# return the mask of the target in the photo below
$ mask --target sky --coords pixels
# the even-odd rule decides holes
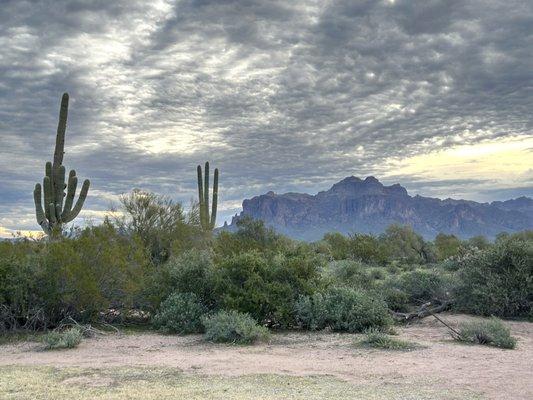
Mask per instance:
[[[529,0],[416,0],[328,1],[120,0],[114,1],[0,0],[0,236],[40,230],[35,220],[32,192],[36,182],[42,182],[45,161],[52,159],[61,93],[71,94],[64,163],[67,169],[75,168],[79,179],[91,178],[91,190],[77,224],[99,221],[123,194],[136,187],[165,195],[188,206],[197,196],[195,165],[208,161],[220,170],[219,225],[240,210],[242,200],[270,191],[315,193],[348,176],[375,176],[386,184],[401,183],[411,194],[488,201],[533,195],[533,2]]]

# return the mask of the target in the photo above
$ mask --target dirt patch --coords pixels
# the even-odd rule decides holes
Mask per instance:
[[[446,329],[433,319],[427,318],[421,323],[399,329],[399,338],[422,344],[422,348],[411,351],[387,351],[363,349],[353,345],[358,336],[349,334],[293,332],[275,334],[269,343],[246,347],[205,343],[200,336],[166,336],[154,334],[114,335],[84,341],[77,349],[49,352],[38,351],[38,346],[34,343],[7,344],[0,347],[0,365],[40,365],[62,367],[81,367],[100,368],[120,366],[157,367],[172,367],[190,374],[217,375],[233,377],[254,374],[280,374],[294,376],[330,375],[357,385],[371,384],[384,385],[421,385],[442,390],[466,390],[481,394],[490,399],[533,399],[533,324],[525,322],[508,322],[514,336],[518,338],[517,350],[505,350],[494,348],[461,344],[451,341]],[[473,318],[459,315],[445,315],[446,320],[454,324],[460,321]]]

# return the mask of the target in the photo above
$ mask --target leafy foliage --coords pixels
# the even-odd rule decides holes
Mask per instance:
[[[222,258],[229,257],[246,252],[255,251],[262,253],[270,252],[272,253],[283,252],[293,246],[292,241],[284,236],[277,234],[273,229],[265,227],[263,221],[251,219],[253,218],[246,216],[239,219],[236,223],[238,230],[235,232],[222,231],[217,237],[214,246],[215,253]]]
[[[531,317],[533,300],[533,240],[525,240],[520,237],[507,237],[500,240],[492,247],[484,251],[472,251],[458,261],[459,274],[458,283],[455,293],[457,309],[474,314],[489,316],[493,315],[501,317]]]
[[[390,225],[382,236],[382,239],[387,247],[391,258],[394,259],[401,260],[408,263],[419,264],[435,261],[435,254],[434,249],[429,243],[425,242],[421,236],[415,233],[411,227],[398,225]]]
[[[365,292],[343,287],[333,287],[322,293],[317,293],[311,296],[302,296],[295,305],[295,309],[296,317],[302,327],[308,329],[322,329],[329,327],[334,330],[354,333],[363,331],[368,328],[375,327],[388,327],[392,322],[385,303],[379,299],[372,296]]]
[[[242,344],[250,344],[260,340],[264,340],[268,339],[269,335],[268,329],[259,325],[250,315],[232,310],[230,311],[221,311],[211,316],[205,317],[203,321],[205,328],[205,336],[206,340],[214,342],[222,342]]]
[[[109,308],[129,308],[142,305],[141,291],[145,283],[145,276],[151,269],[142,244],[134,239],[120,235],[110,223],[105,223],[99,226],[84,229],[73,239],[63,239],[50,242],[40,242],[2,243],[0,259],[0,296],[2,306],[0,327],[4,329],[15,329],[20,328],[35,329],[51,327],[70,315],[78,320],[89,320],[96,316],[99,311]]]
[[[509,349],[515,348],[516,344],[516,339],[511,336],[510,330],[502,321],[495,317],[493,317],[488,320],[468,322],[462,323],[459,328],[459,335],[455,337],[456,340],[491,346]]]
[[[83,338],[82,332],[78,328],[74,327],[62,332],[52,331],[48,332],[43,338],[43,341],[47,350],[66,349],[74,348],[78,346],[81,342]]]
[[[197,333],[202,332],[203,328],[202,322],[202,318],[207,311],[206,307],[202,304],[194,293],[174,293],[167,298],[162,304],[158,312],[153,319],[154,326],[166,332],[182,334]]]
[[[210,309],[214,308],[218,301],[215,291],[217,286],[217,282],[218,276],[212,255],[209,251],[203,250],[188,250],[177,256],[173,257],[155,271],[147,291],[152,304],[157,308],[162,301],[174,292],[187,293],[194,293],[200,302]]]
[[[389,335],[381,330],[373,328],[365,330],[365,336],[358,344],[359,346],[379,349],[390,350],[409,350],[417,348],[419,346],[417,344],[406,341],[399,339],[394,338]]]
[[[256,251],[242,253],[225,259],[219,264],[217,285],[217,293],[219,294],[222,308],[237,310],[244,313],[248,313],[263,324],[274,326],[288,327],[293,321],[293,306],[299,295],[312,293],[319,282],[320,277],[319,273],[320,261],[312,253],[297,249],[293,252],[271,256],[263,254]]]
[[[180,203],[176,203],[166,197],[138,189],[134,189],[131,193],[122,195],[120,199],[122,216],[116,217],[113,221],[120,231],[128,235],[139,237],[148,249],[151,259],[156,263],[165,262],[172,254],[193,246],[193,242],[199,235],[199,224],[197,208],[193,208],[192,212],[186,215]]]

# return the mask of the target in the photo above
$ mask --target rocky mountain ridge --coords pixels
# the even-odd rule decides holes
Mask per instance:
[[[399,184],[385,186],[374,177],[370,176],[363,180],[354,176],[350,176],[333,185],[329,190],[320,192],[315,195],[296,193],[277,194],[272,192],[244,200],[242,213],[234,217],[230,225],[226,225],[225,229],[234,230],[236,221],[246,215],[262,220],[279,232],[298,239],[309,240],[319,240],[325,233],[335,231],[345,234],[356,233],[365,233],[380,234],[390,225],[394,223],[409,225],[426,238],[431,239],[441,232],[464,238],[481,235],[491,238],[501,232],[514,232],[533,228],[533,199],[525,197],[504,201],[495,201],[491,203],[479,203],[475,201],[431,198],[418,195],[410,196],[405,188]]]

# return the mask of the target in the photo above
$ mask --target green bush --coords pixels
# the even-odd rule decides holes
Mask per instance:
[[[43,341],[45,344],[45,348],[49,350],[58,349],[68,349],[77,347],[81,342],[83,338],[82,332],[78,328],[74,327],[62,332],[58,332],[54,331],[49,332],[43,337]]]
[[[202,318],[207,311],[206,307],[202,304],[194,293],[174,293],[162,302],[160,309],[153,319],[153,323],[155,327],[165,332],[182,334],[197,333],[202,332],[203,328],[202,322]]]
[[[166,263],[158,268],[151,283],[147,294],[156,309],[163,299],[167,298],[171,294],[175,292],[188,293],[194,293],[197,297],[207,308],[211,309],[215,307],[217,303],[216,292],[215,294],[217,277],[216,269],[210,252],[198,250],[189,250],[178,256],[172,258]]]
[[[371,274],[372,270],[360,261],[346,260],[340,260],[338,261],[334,261],[329,263],[326,269],[326,274],[332,281],[336,285],[341,285],[368,289],[374,284],[374,280]]]
[[[329,253],[334,260],[354,260],[372,264],[382,264],[386,263],[388,255],[388,250],[384,241],[379,238],[372,235],[364,234],[357,234],[346,236],[339,233],[328,233],[324,235],[323,241],[329,248]]]
[[[448,291],[450,288],[447,280],[445,278],[442,273],[435,270],[419,269],[413,271],[404,273],[399,276],[397,283],[397,288],[407,294],[409,302],[413,304],[419,304],[436,299],[444,299],[449,297]]]
[[[371,328],[365,331],[365,337],[358,344],[359,346],[366,347],[389,350],[410,350],[418,347],[416,344],[406,341],[394,338],[387,334],[381,330],[373,328]]]
[[[372,296],[368,293],[350,288],[340,287],[334,287],[329,289],[322,294],[317,293],[312,296],[302,296],[295,305],[295,312],[297,320],[303,328],[310,329],[321,329],[328,327],[336,331],[341,331],[354,333],[363,331],[368,328],[375,327],[386,327],[391,325],[392,321],[385,303],[381,300]]]
[[[380,236],[380,240],[384,243],[387,249],[389,260],[397,260],[413,264],[423,264],[433,262],[436,260],[435,250],[432,244],[427,242],[409,226],[391,225],[386,230],[384,234]]]
[[[310,296],[301,296],[295,304],[295,311],[296,319],[302,328],[310,330],[319,330],[323,329],[327,326],[329,319],[329,315],[328,304],[325,297],[322,293],[316,293]]]
[[[516,339],[511,336],[509,328],[505,326],[503,322],[495,317],[493,317],[488,320],[468,322],[462,323],[459,328],[459,335],[454,337],[456,340],[491,346],[509,349],[515,348],[516,344]]]
[[[205,328],[205,336],[206,340],[214,342],[223,342],[243,344],[249,344],[261,340],[266,340],[269,336],[269,332],[267,328],[259,325],[250,315],[231,310],[232,311],[221,311],[216,314],[204,318],[203,321]]]
[[[284,252],[293,246],[293,241],[286,237],[275,232],[272,228],[266,227],[262,220],[255,220],[248,216],[240,218],[236,223],[237,231],[235,232],[222,231],[218,234],[214,242],[213,248],[216,254],[221,258],[225,258],[248,252],[272,253],[272,254]]]
[[[165,196],[137,189],[133,189],[130,193],[125,194],[120,197],[122,215],[114,219],[113,223],[121,231],[129,236],[140,239],[146,249],[151,261],[158,265],[164,263],[170,256],[186,249],[192,248],[201,235],[198,225],[197,217],[193,212],[186,214],[183,209],[182,205]]]
[[[391,286],[388,282],[378,287],[377,291],[381,296],[387,305],[390,310],[398,312],[408,312],[410,308],[410,300],[409,295],[402,290],[396,287]]]
[[[488,316],[493,315],[501,317],[530,317],[533,312],[533,241],[526,238],[512,236],[501,238],[494,246],[482,251],[478,250],[470,252],[458,261],[458,285],[455,291],[456,308],[461,311],[474,314]]]
[[[218,266],[217,293],[220,299],[220,308],[237,310],[249,314],[263,325],[275,327],[289,327],[293,322],[293,315],[294,304],[299,296],[313,293],[320,282],[321,261],[317,256],[303,249],[297,248],[290,252],[269,256],[255,251],[244,253],[224,259]]]
[[[74,238],[64,238],[60,240],[35,242],[23,241],[8,244],[2,243],[0,250],[0,298],[2,306],[0,312],[0,329],[46,329],[54,326],[64,318],[71,316],[80,322],[96,318],[100,311],[110,308],[129,308],[142,305],[143,300],[140,294],[145,282],[146,275],[151,268],[142,245],[135,240],[121,235],[108,222],[99,226],[87,228],[78,232]]]

